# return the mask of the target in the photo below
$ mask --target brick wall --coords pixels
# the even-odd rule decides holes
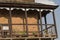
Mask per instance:
[[[15,13],[12,13],[12,24],[26,24],[26,19],[25,16],[24,16],[25,14],[22,13],[22,11],[18,13],[15,12]],[[29,14],[27,14],[28,16],[27,16],[27,22],[28,24],[37,24],[37,19],[39,19],[37,18],[37,13],[29,13]],[[2,12],[0,12],[0,24],[8,24],[8,19],[9,19],[9,16],[8,13],[6,13],[7,12],[2,10]],[[26,30],[26,25],[12,25],[12,29],[13,31],[23,31]],[[28,25],[28,31],[38,31],[38,26],[37,25]],[[5,13],[4,12],[5,12]]]
[[[18,16],[17,12],[15,15],[11,15],[13,16],[12,19],[12,24],[26,24],[26,19],[24,15],[25,14],[19,14]],[[27,21],[28,24],[37,24],[37,21],[38,17],[37,19],[37,14],[28,14]],[[26,30],[26,25],[12,25],[13,29],[17,31],[22,31]],[[38,31],[38,29],[37,25],[28,25],[28,31]],[[14,16],[15,16],[15,17],[14,18]],[[16,27],[16,28],[15,29],[15,27]],[[25,28],[25,29],[24,30],[24,28]]]

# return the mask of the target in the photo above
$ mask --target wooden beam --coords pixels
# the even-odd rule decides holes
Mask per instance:
[[[10,37],[12,37],[12,25],[11,16],[12,18],[11,13],[11,8],[9,8],[9,27],[10,33]]]
[[[53,27],[55,25],[52,25],[48,27],[47,28],[47,30]],[[46,29],[41,30],[43,31],[46,30]],[[41,32],[41,31],[40,30],[40,32]]]
[[[26,30],[28,36],[28,29],[27,18],[27,12],[25,7],[25,15],[26,21],[25,19],[26,23]]]
[[[16,7],[21,8],[34,8],[45,9],[55,9],[59,6],[57,5],[58,6],[51,5],[47,5],[36,3],[0,3],[0,7],[11,7],[18,8]]]
[[[55,17],[54,11],[53,9],[52,16],[53,14],[53,19],[55,27],[56,37],[58,37],[57,32],[56,22]]]
[[[22,24],[23,25],[23,29],[24,31],[27,31],[25,30],[25,25],[24,25],[24,18],[23,18],[23,24]],[[25,17],[25,16],[24,16]],[[20,25],[20,24],[19,24]]]
[[[41,37],[43,35],[42,28],[42,20],[41,9],[39,11],[40,18],[41,30]]]
[[[27,25],[25,24],[10,24],[13,25]],[[53,24],[41,24],[44,25],[55,25]],[[38,25],[36,24],[27,24],[30,25]],[[3,25],[9,25],[7,24],[0,24]],[[41,25],[40,23],[39,25]]]
[[[44,17],[45,24],[47,24],[46,14]],[[45,25],[46,33],[48,33],[47,25]]]
[[[39,16],[38,15],[40,14],[37,14],[37,18],[38,16],[37,21],[38,32],[40,35],[40,31],[39,22]]]

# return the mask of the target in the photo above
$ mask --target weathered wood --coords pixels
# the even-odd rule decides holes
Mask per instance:
[[[26,3],[30,2],[34,2],[34,0],[0,0],[0,2],[5,3],[15,3],[26,2]]]
[[[57,32],[56,21],[54,11],[54,9],[52,13],[53,17],[54,25],[55,27],[56,37],[58,37]]]
[[[53,5],[48,5],[37,3],[0,3],[0,7],[8,7],[19,8],[34,8],[45,9],[55,9],[59,6],[53,6],[55,5],[51,6]]]
[[[12,18],[11,12],[11,8],[9,8],[9,25],[10,37],[12,37],[12,25],[11,16]]]
[[[39,14],[37,14],[38,18],[37,20],[38,32],[40,35],[40,31],[39,20]],[[41,40],[40,38],[39,40]]]
[[[47,21],[46,14],[44,18],[45,24],[47,24]],[[48,33],[47,25],[45,25],[46,33]]]
[[[40,26],[41,30],[41,36],[43,36],[42,25],[42,20],[41,9],[39,11],[40,21],[41,26],[40,24],[41,28]]]
[[[25,17],[26,21],[25,19],[26,23],[26,27],[27,37],[28,35],[28,29],[27,18],[27,12],[25,7]]]

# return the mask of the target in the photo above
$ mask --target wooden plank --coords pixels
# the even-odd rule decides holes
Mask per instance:
[[[27,25],[25,24],[11,24],[14,25]],[[53,24],[41,24],[44,25],[55,25]],[[38,25],[36,24],[27,24],[30,25]],[[7,24],[0,24],[3,25],[9,25]],[[41,25],[40,23],[39,25]]]
[[[45,9],[55,9],[59,6],[53,6],[55,5],[51,6],[53,5],[47,5],[36,3],[0,3],[0,7],[11,7],[18,8],[16,7],[21,8],[34,8]]]

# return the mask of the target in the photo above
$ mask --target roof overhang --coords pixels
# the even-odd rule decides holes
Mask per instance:
[[[44,9],[55,9],[59,6],[57,5],[49,5],[38,3],[0,3],[0,7],[10,7],[21,8],[33,8]]]

